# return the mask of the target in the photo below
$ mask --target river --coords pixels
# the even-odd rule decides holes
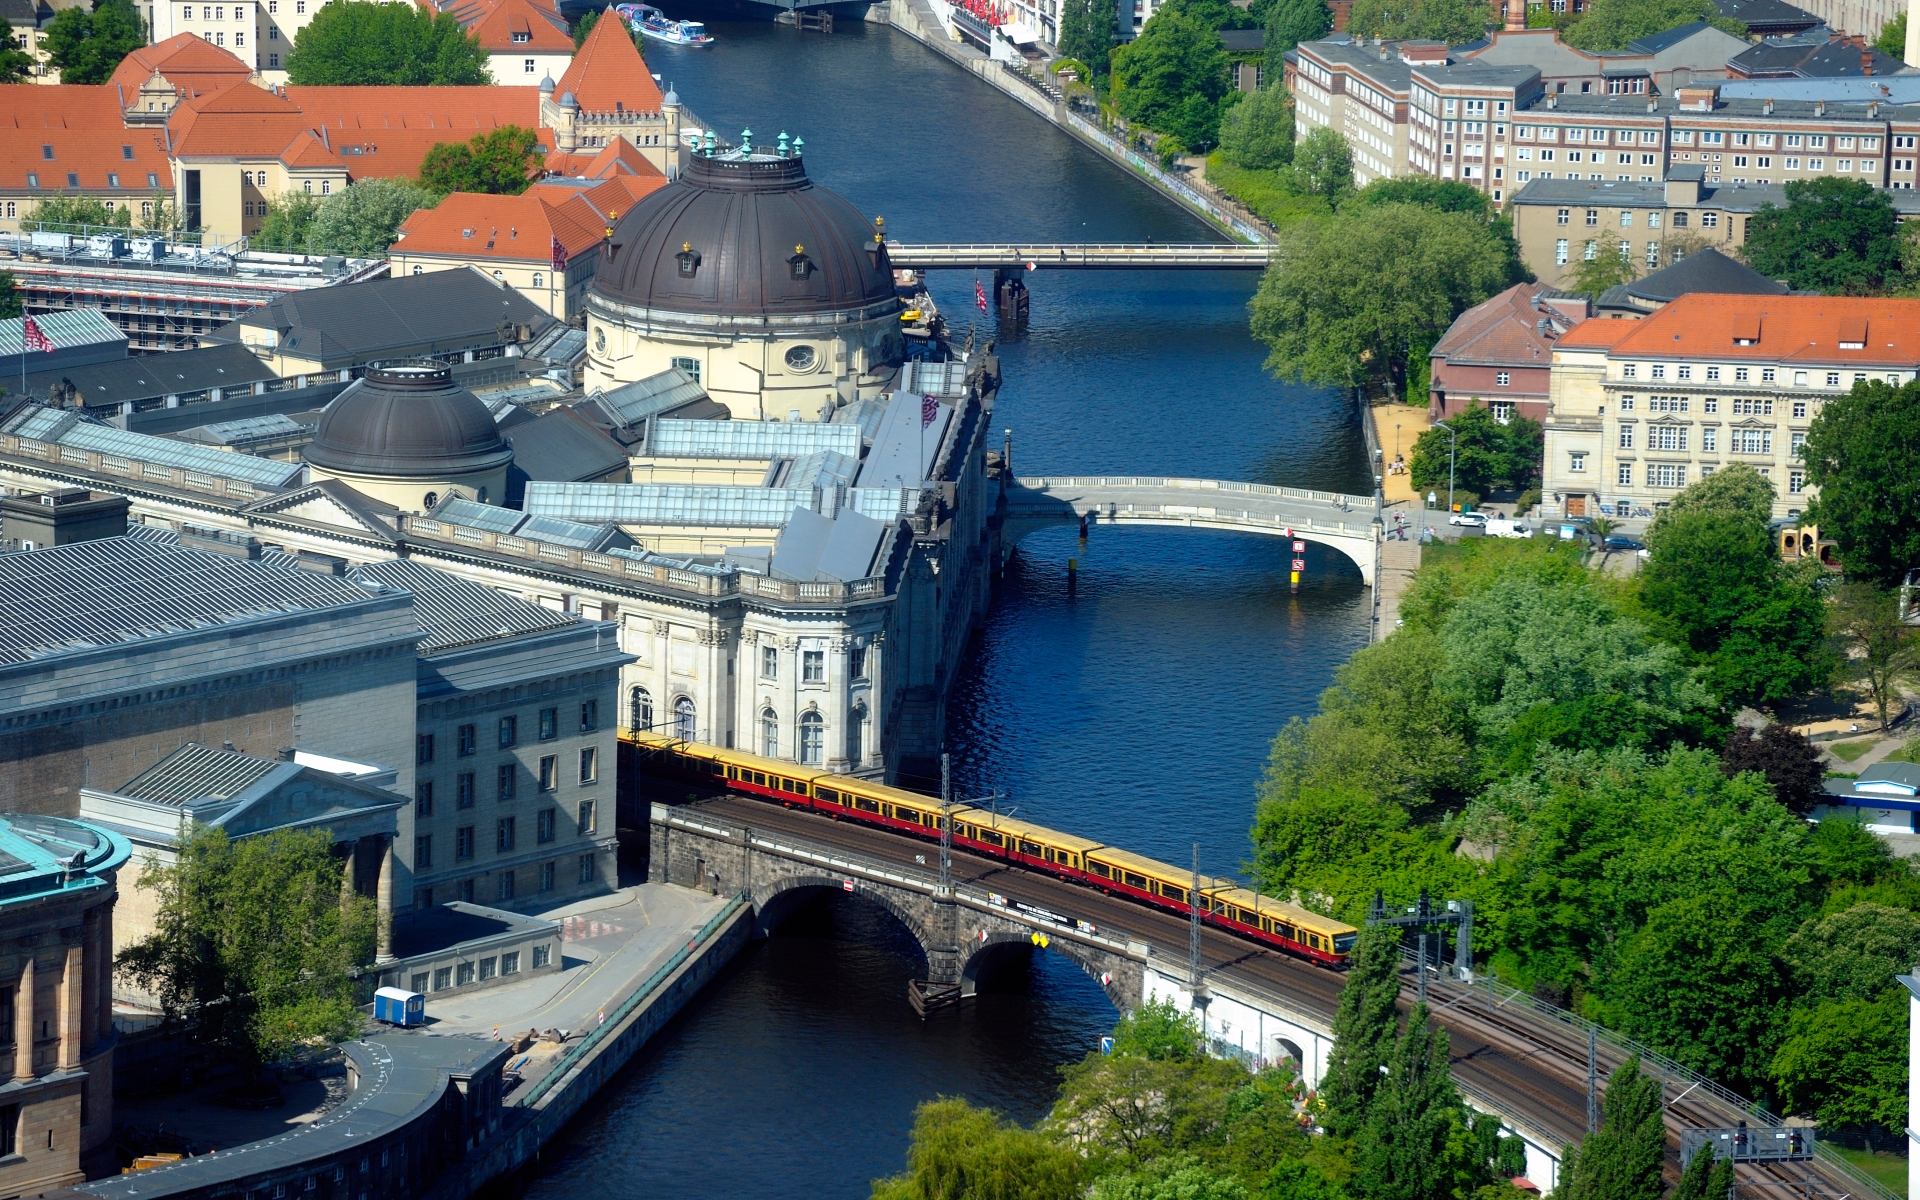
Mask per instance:
[[[1277,539],[1171,529],[1097,527],[1084,550],[1066,528],[1028,539],[962,671],[948,736],[961,795],[1001,790],[1022,815],[1185,864],[1197,840],[1207,869],[1233,873],[1245,857],[1254,796],[1272,734],[1292,716],[1307,713],[1337,664],[1365,642],[1369,602],[1356,569],[1337,553],[1310,548],[1305,582],[1289,593],[1289,549]],[[923,1025],[904,1002],[916,950],[888,918],[835,896],[755,947],[639,1057],[550,1152],[524,1191],[537,1200],[628,1200],[633,1197],[863,1197],[870,1179],[900,1170],[915,1104],[938,1095],[963,1095],[1029,1122],[1047,1111],[1060,1063],[1081,1057],[1115,1019],[1098,986],[1056,956],[1037,955],[1025,979]],[[1208,227],[1041,119],[892,29],[845,22],[826,37],[768,24],[709,22],[718,44],[703,51],[646,44],[650,68],[720,130],[804,136],[809,175],[885,221],[898,240],[1209,241]],[[1015,472],[1186,475],[1366,492],[1361,433],[1337,393],[1273,382],[1245,322],[1254,277],[1228,273],[1047,273],[1033,274],[1030,326],[1015,331],[979,316],[978,337],[999,339],[1004,379],[994,430],[1012,429]],[[962,335],[976,316],[970,274],[936,274],[934,296]],[[1067,557],[1081,558],[1077,596],[1064,591]]]

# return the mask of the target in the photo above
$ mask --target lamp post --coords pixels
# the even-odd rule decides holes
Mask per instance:
[[[1455,454],[1457,447],[1457,434],[1451,427],[1442,422],[1434,422],[1432,427],[1444,430],[1449,434],[1450,439],[1449,462],[1449,490],[1447,510],[1450,514],[1453,510],[1454,494],[1455,462]]]

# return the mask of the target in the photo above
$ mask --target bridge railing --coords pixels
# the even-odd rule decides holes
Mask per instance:
[[[1329,504],[1346,508],[1375,511],[1374,497],[1257,483],[1176,477],[1104,476],[1070,476],[1066,477],[1019,477],[1014,481],[1017,486],[1031,490],[1050,490],[1058,488],[1109,489],[1159,487],[1246,494]]]

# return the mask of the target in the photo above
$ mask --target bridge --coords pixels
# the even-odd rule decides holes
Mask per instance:
[[[1268,264],[1272,247],[1232,243],[1166,244],[1144,243],[1081,244],[1040,243],[930,244],[913,245],[889,241],[887,255],[894,267],[922,270],[962,269],[1187,270],[1264,270]]]
[[[1084,516],[1093,524],[1178,526],[1293,537],[1335,548],[1353,561],[1370,587],[1374,583],[1379,511],[1373,498],[1296,488],[1218,480],[1162,477],[1016,477],[1008,488],[1003,542],[1010,547],[1039,527],[1077,523]]]
[[[1145,1001],[1166,999],[1199,1014],[1214,1050],[1261,1062],[1291,1058],[1311,1087],[1324,1075],[1343,976],[1211,927],[1201,927],[1198,980],[1190,973],[1188,919],[957,848],[946,892],[937,873],[939,843],[731,794],[691,794],[677,784],[652,789],[686,802],[650,805],[649,879],[749,896],[763,936],[800,904],[831,892],[852,896],[894,916],[926,956],[928,979],[971,995],[1016,959],[1046,948],[1089,973],[1121,1012]],[[1488,980],[1429,970],[1425,981],[1404,970],[1402,1007],[1424,992],[1436,1021],[1449,1031],[1452,1076],[1468,1104],[1501,1117],[1506,1132],[1527,1144],[1527,1178],[1545,1192],[1556,1187],[1562,1150],[1588,1131],[1590,1094],[1635,1050],[1662,1083],[1668,1124],[1669,1171],[1676,1170],[1682,1130],[1780,1122],[1735,1094],[1660,1055],[1627,1043],[1576,1016]],[[1750,1189],[1783,1190],[1825,1200],[1895,1200],[1821,1142],[1805,1173],[1784,1165],[1741,1165],[1738,1181]]]

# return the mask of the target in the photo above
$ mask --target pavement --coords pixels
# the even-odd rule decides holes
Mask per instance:
[[[1426,409],[1402,404],[1393,403],[1373,406],[1370,410],[1375,425],[1376,437],[1386,463],[1393,464],[1396,454],[1409,464],[1414,443],[1429,427],[1430,419]],[[1382,479],[1382,489],[1386,502],[1418,502],[1420,498],[1412,487],[1409,473],[1386,473]]]

